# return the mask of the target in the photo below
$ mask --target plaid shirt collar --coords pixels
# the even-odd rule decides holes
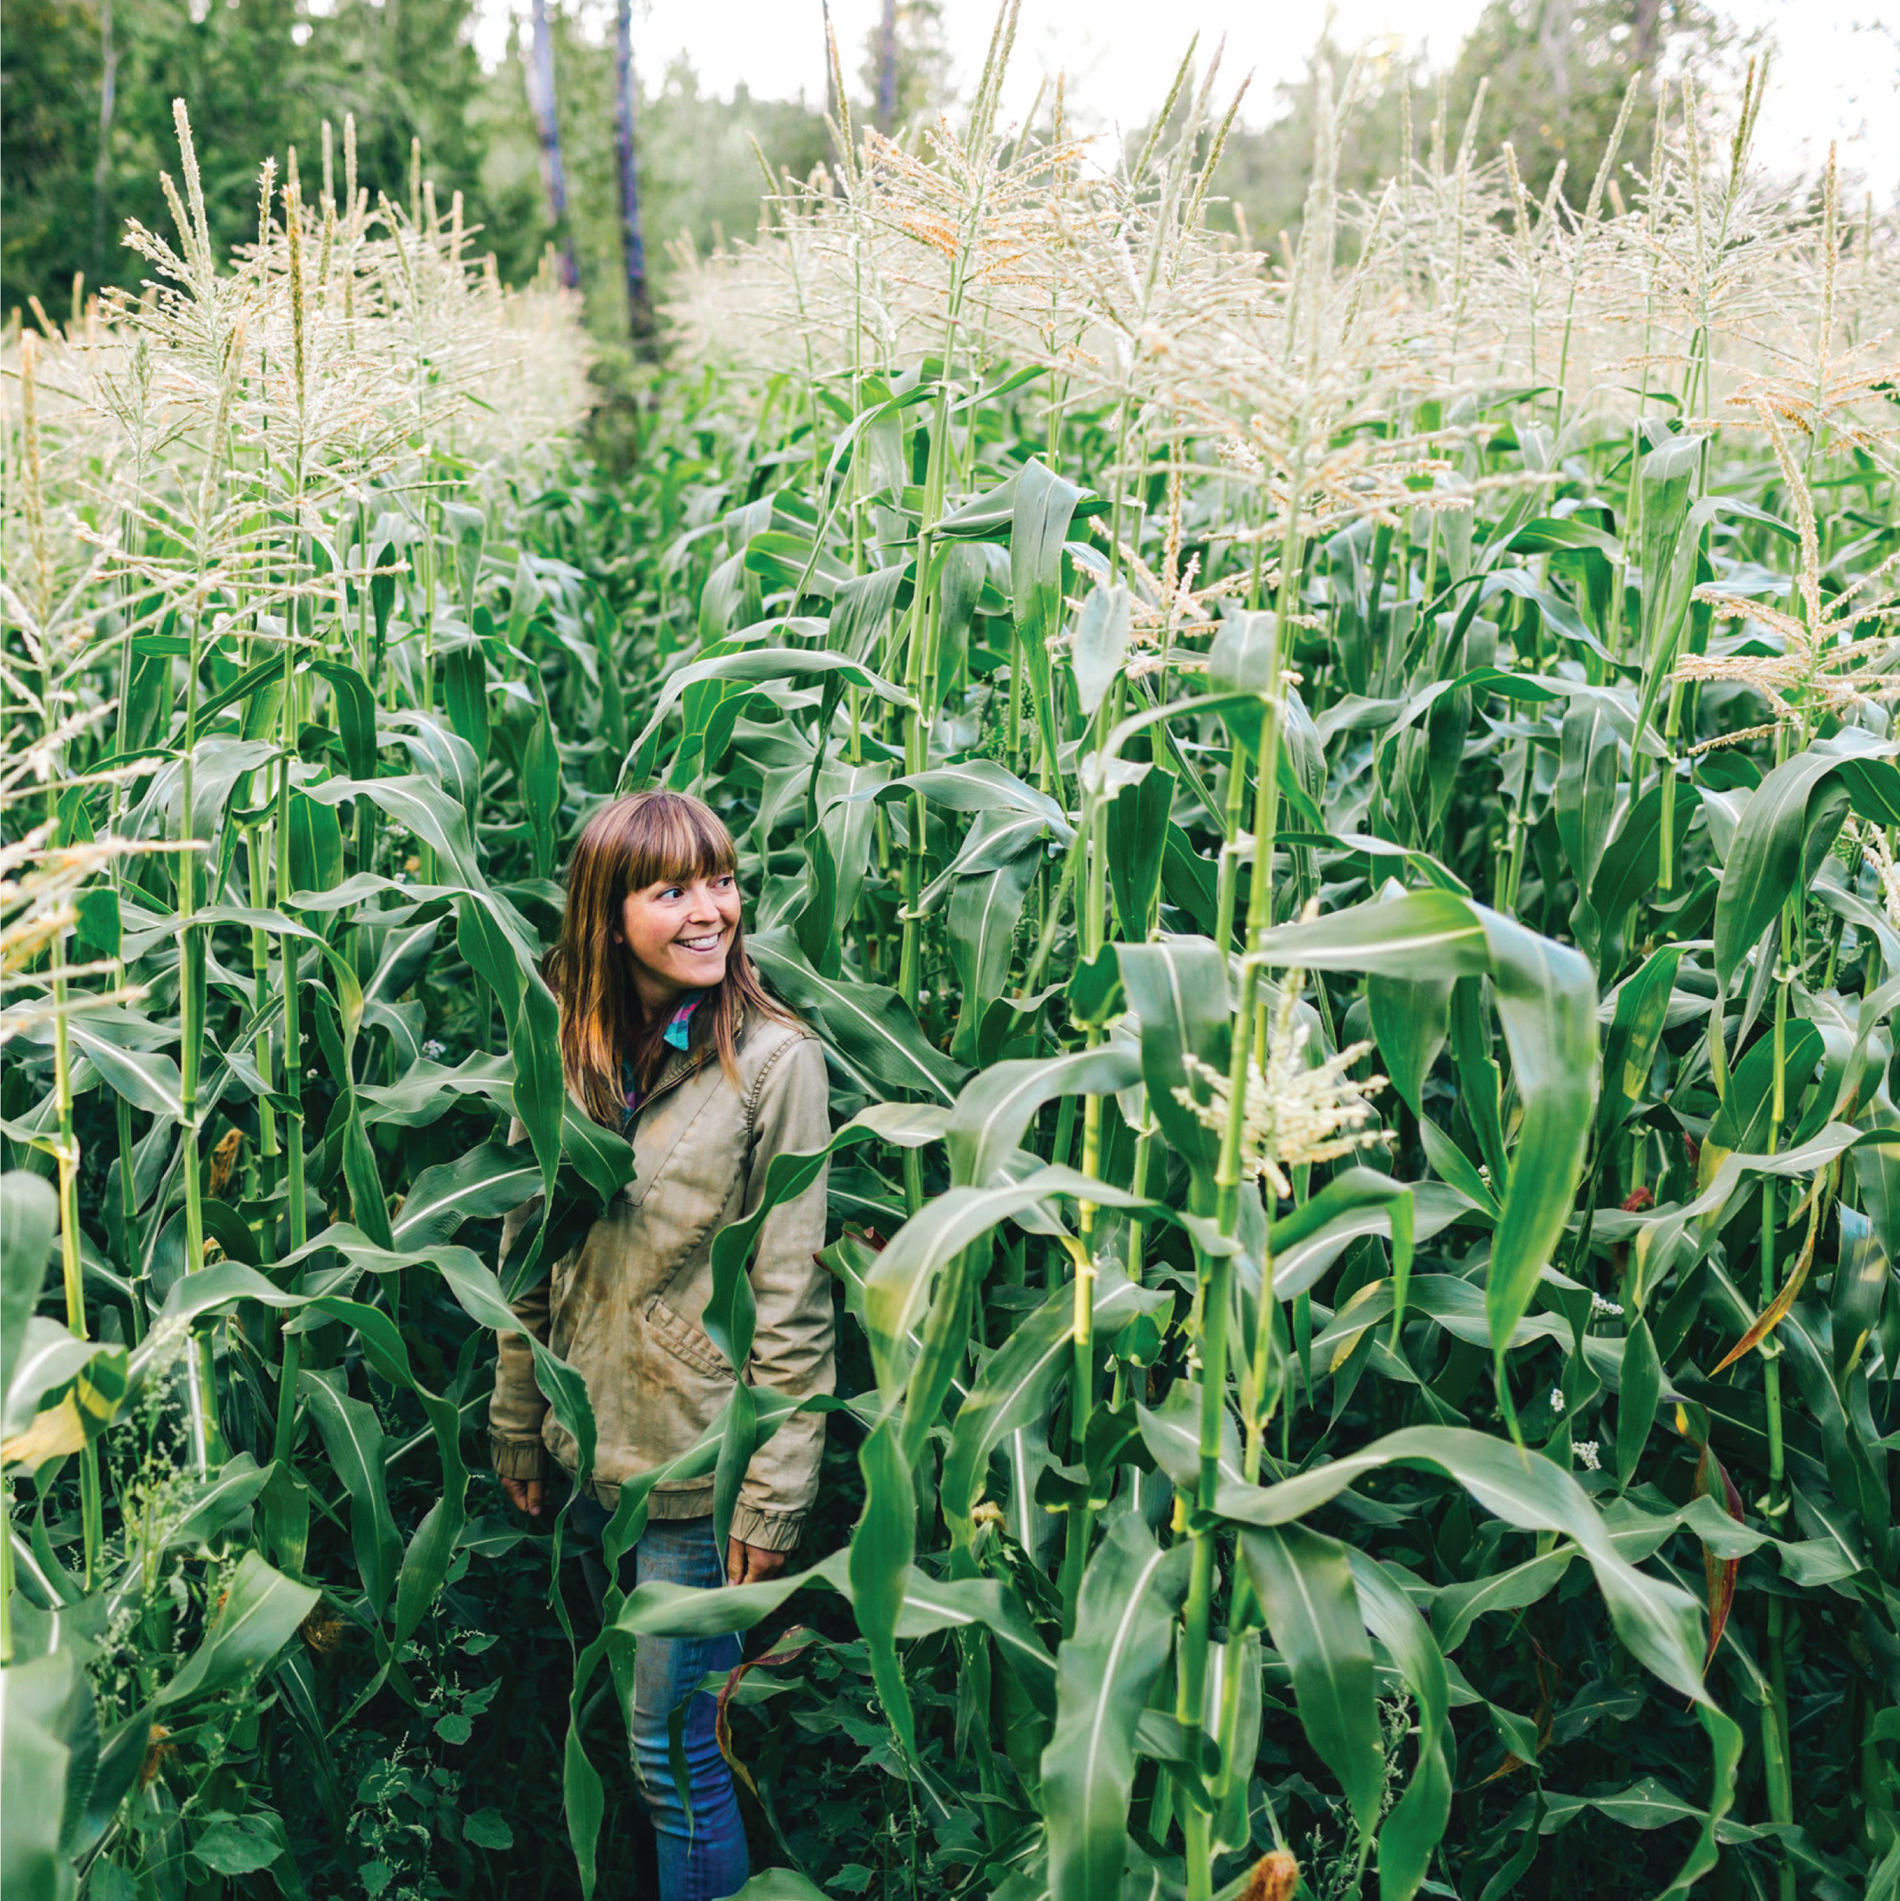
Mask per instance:
[[[673,1049],[684,1052],[689,1048],[691,1018],[706,992],[696,991],[687,994],[676,1009],[663,1034],[662,1040]],[[622,1078],[628,1116],[639,1109],[642,1098],[630,1061],[623,1057]]]

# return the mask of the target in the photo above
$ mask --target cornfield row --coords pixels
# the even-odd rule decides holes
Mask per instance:
[[[635,475],[606,485],[572,457],[586,364],[558,292],[502,293],[418,175],[409,206],[366,205],[350,177],[264,179],[258,245],[227,267],[210,257],[186,134],[176,250],[135,231],[159,288],[9,346],[7,504],[7,1878],[25,1894],[508,1889],[508,1818],[442,1805],[434,1848],[365,1846],[341,1762],[365,1711],[404,1705],[459,1748],[490,1693],[429,1669],[530,1560],[573,1651],[560,1799],[583,1893],[617,1881],[594,1714],[644,1632],[759,1630],[729,1712],[773,1893],[1092,1897],[1682,1892],[1821,1897],[1900,1894],[1900,1671],[1893,1519],[1900,1127],[1889,1087],[1900,963],[1900,783],[1890,726],[1900,559],[1900,244],[1872,210],[1773,189],[1750,157],[1760,83],[1720,109],[1676,85],[1654,143],[1534,202],[1484,125],[1424,116],[1415,162],[1372,203],[1335,192],[1357,76],[1322,94],[1313,186],[1298,236],[1262,254],[1209,226],[1228,103],[1189,57],[1146,145],[1107,172],[1066,132],[1060,91],[1012,128],[998,114],[1011,6],[965,124],[903,147],[841,123],[835,173],[776,186],[757,242],[679,265],[671,358]],[[599,1632],[571,1624],[551,1539],[483,1515],[467,1437],[514,1294],[628,1181],[630,1151],[567,1102],[540,953],[559,916],[562,848],[601,797],[658,780],[710,798],[740,840],[753,957],[827,1041],[834,1270],[849,1339],[821,1518],[837,1535],[768,1584],[612,1595]],[[724,1501],[787,1403],[761,1389],[681,1462],[623,1487],[607,1546],[639,1537],[651,1484],[713,1471]],[[708,1336],[747,1365],[751,1220],[721,1238]],[[543,1390],[579,1446],[594,1443],[586,1394],[542,1348]],[[549,1213],[506,1264],[494,1224],[539,1189]],[[821,1837],[814,1790],[851,1786],[858,1810]]]

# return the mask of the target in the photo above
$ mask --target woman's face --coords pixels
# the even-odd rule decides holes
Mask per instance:
[[[653,884],[629,894],[624,901],[620,938],[632,956],[636,989],[645,1008],[653,1012],[674,1003],[685,991],[717,986],[724,977],[727,957],[740,919],[741,901],[735,878],[729,872]]]

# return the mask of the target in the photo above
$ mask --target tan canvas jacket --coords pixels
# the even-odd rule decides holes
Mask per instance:
[[[737,1088],[723,1073],[701,1012],[691,1046],[668,1061],[631,1128],[636,1174],[606,1215],[513,1308],[523,1324],[583,1376],[599,1430],[591,1492],[611,1510],[621,1481],[673,1459],[700,1439],[733,1390],[734,1373],[700,1323],[711,1289],[711,1247],[717,1232],[758,1207],[769,1162],[776,1153],[820,1150],[830,1136],[826,1066],[819,1041],[806,1030],[749,1014],[739,1030]],[[824,1244],[827,1181],[823,1172],[805,1192],[775,1209],[763,1222],[750,1275],[758,1322],[746,1381],[802,1398],[835,1389],[833,1305],[829,1274],[815,1257]],[[731,1534],[767,1550],[795,1546],[816,1490],[824,1427],[823,1415],[796,1414],[755,1454],[741,1489]],[[519,1335],[502,1335],[490,1419],[494,1467],[503,1477],[542,1478],[548,1455],[572,1476],[579,1448],[552,1415],[536,1382],[531,1349]],[[685,1518],[711,1513],[713,1477],[656,1487],[649,1504],[653,1518]],[[502,1256],[539,1205],[538,1196],[504,1222]]]

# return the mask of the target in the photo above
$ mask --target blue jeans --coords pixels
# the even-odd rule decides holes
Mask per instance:
[[[643,1635],[637,1639],[631,1741],[635,1778],[655,1830],[660,1901],[719,1901],[743,1888],[750,1872],[747,1845],[731,1774],[716,1740],[716,1698],[709,1692],[693,1693],[708,1673],[724,1674],[740,1664],[743,1645],[738,1635],[704,1638]],[[651,1521],[643,1537],[621,1558],[619,1584],[623,1592],[655,1580],[703,1588],[725,1584],[725,1561],[714,1540],[712,1517]],[[682,1725],[689,1805],[681,1804],[669,1751],[669,1717],[690,1696],[691,1703]],[[590,1497],[575,1501],[570,1521],[581,1534],[597,1541],[610,1516]],[[596,1560],[589,1566],[597,1583],[604,1586],[605,1574]]]

